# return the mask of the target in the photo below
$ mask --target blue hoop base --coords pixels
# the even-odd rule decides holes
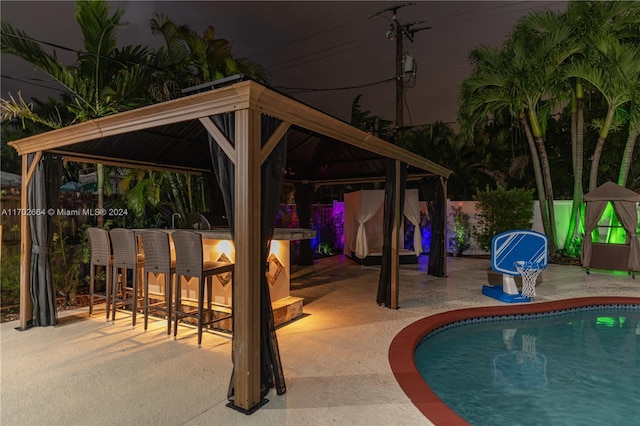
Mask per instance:
[[[519,303],[530,302],[531,300],[529,297],[525,296],[520,293],[516,295],[514,294],[508,294],[503,291],[503,285],[497,285],[489,286],[485,285],[482,289],[482,294],[493,298],[506,303]]]

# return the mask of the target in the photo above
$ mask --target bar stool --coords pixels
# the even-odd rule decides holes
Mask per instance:
[[[144,254],[139,253],[136,236],[133,230],[120,228],[113,228],[109,233],[111,239],[113,251],[112,317],[112,321],[115,321],[116,307],[119,304],[125,306],[131,305],[132,315],[132,325],[135,326],[138,307],[139,292],[138,279],[141,275],[144,264]],[[127,272],[131,270],[132,274],[131,287],[127,286]],[[120,286],[118,286],[118,272],[121,271],[121,277]],[[127,297],[131,293],[131,298]]]
[[[90,264],[89,309],[89,315],[93,315],[93,310],[94,298],[104,299],[106,307],[106,320],[109,320],[111,297],[111,286],[110,275],[113,264],[109,235],[108,230],[92,227],[87,229],[87,234],[90,247]],[[95,287],[96,271],[98,267],[104,267],[106,275],[105,284],[105,289],[104,294],[95,293]]]
[[[140,234],[144,253],[144,277],[143,300],[144,330],[147,330],[149,310],[160,312],[166,315],[167,321],[167,334],[170,334],[171,330],[172,283],[175,271],[175,260],[171,260],[171,255],[170,242],[168,233],[160,231],[145,231]],[[164,279],[164,289],[163,293],[158,293],[150,294],[149,289],[149,274],[152,273],[157,275],[162,274]]]
[[[232,313],[216,318],[212,306],[212,280],[215,275],[226,273],[233,274],[234,264],[229,262],[203,261],[203,248],[201,235],[192,231],[179,231],[172,232],[172,238],[174,242],[176,258],[175,281],[174,320],[174,340],[177,335],[178,320],[184,316],[196,319],[198,330],[198,347],[201,347],[202,335],[202,329],[204,325],[214,323],[232,317]],[[197,309],[190,309],[182,304],[181,285],[180,281],[181,277],[198,279],[197,302]],[[207,311],[209,318],[205,320],[204,298],[205,292],[205,278],[207,283]]]

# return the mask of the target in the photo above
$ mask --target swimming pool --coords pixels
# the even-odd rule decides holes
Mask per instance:
[[[640,317],[640,298],[600,297],[511,306],[501,306],[452,311],[426,318],[407,327],[394,339],[389,352],[389,359],[396,378],[413,403],[435,424],[469,424],[456,411],[471,423],[496,426],[500,424],[629,424],[629,419],[640,417],[640,365],[635,328]],[[593,341],[602,339],[591,331],[598,329],[608,330],[599,346],[613,361],[608,370],[622,363],[623,378],[615,381],[609,372],[600,373],[605,367],[583,348],[566,351],[560,341]],[[588,422],[575,417],[586,409],[573,405],[579,399],[585,399],[587,408],[594,407],[597,414],[588,416]],[[420,363],[414,362],[414,352],[418,357],[422,352],[428,353],[427,368],[423,368],[429,387],[420,374]],[[576,359],[578,354],[582,362],[578,371],[558,369]],[[601,311],[606,304],[607,309],[619,305],[625,314]],[[563,415],[562,420],[548,416],[558,412]],[[619,353],[609,353],[623,342]],[[560,390],[558,384],[566,384],[569,390]],[[614,388],[610,393],[604,389],[609,384]],[[542,327],[534,330],[528,322]],[[596,324],[596,318],[601,318],[602,323]]]

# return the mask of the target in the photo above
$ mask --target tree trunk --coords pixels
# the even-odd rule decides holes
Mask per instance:
[[[545,233],[549,235],[550,230],[548,210],[545,206],[546,202],[546,196],[543,181],[543,177],[538,154],[530,127],[525,117],[521,117],[520,120],[522,126],[524,130],[531,154],[534,173],[539,200],[541,217]]]
[[[557,240],[554,209],[552,183],[549,163],[544,140],[541,128],[535,110],[531,108],[528,113],[535,142],[535,147],[537,150],[542,173],[542,180],[544,188],[544,203],[542,195],[540,198],[541,207],[543,204],[547,212],[548,222],[548,228],[545,230],[550,241],[550,245],[549,250],[551,255],[555,254],[557,246]]]
[[[590,174],[589,185],[589,191],[593,191],[597,187],[597,183],[599,162],[608,133],[615,114],[615,108],[610,107],[607,113],[607,118],[606,116],[605,122],[598,138],[592,159]]]
[[[572,106],[572,129],[571,127],[574,183],[572,206],[569,223],[569,227],[565,241],[564,248],[565,252],[568,246],[572,243],[580,229],[581,217],[581,208],[584,194],[583,186],[584,150],[584,114],[582,85],[579,80],[576,84],[575,112]]]
[[[625,146],[621,163],[621,166],[618,179],[618,184],[622,186],[626,186],[628,175],[630,169],[631,163],[633,156],[634,149],[637,138],[640,131],[640,120],[638,120],[634,126],[629,125],[629,134]]]
[[[174,208],[172,213],[179,213],[180,215],[179,223],[186,224],[187,222],[187,213],[185,209],[184,204],[182,200],[182,195],[176,181],[176,174],[169,172],[167,174],[169,181],[171,189],[172,194],[174,199]]]
[[[545,190],[546,201],[545,206],[548,211],[549,231],[548,235],[549,239],[549,249],[551,255],[555,254],[557,246],[557,238],[556,231],[554,201],[550,168],[543,137],[537,137],[535,138],[537,149],[539,150],[539,154],[543,175],[543,179]]]
[[[104,209],[104,182],[105,178],[104,173],[104,164],[96,164],[97,184],[97,208],[101,210]],[[98,214],[96,220],[97,218],[97,227],[102,228],[104,225],[104,215]]]

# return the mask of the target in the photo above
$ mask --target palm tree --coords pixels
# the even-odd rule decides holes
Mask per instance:
[[[574,39],[582,42],[585,50],[567,67],[566,75],[586,82],[600,92],[607,102],[607,112],[604,118],[594,123],[595,127],[599,129],[599,136],[592,157],[589,181],[589,191],[597,186],[598,168],[605,141],[613,126],[619,126],[625,115],[629,116],[629,138],[625,152],[625,160],[621,166],[619,181],[627,181],[624,177],[628,172],[634,145],[633,129],[637,122],[637,109],[631,110],[631,102],[638,89],[640,51],[639,47],[640,5],[636,2],[570,2],[566,15],[574,24]],[[626,114],[621,111],[629,106]]]
[[[153,54],[153,82],[150,90],[155,101],[166,101],[183,95],[181,90],[187,88],[240,73],[262,82],[268,81],[265,70],[257,64],[245,59],[235,59],[232,55],[230,41],[215,38],[215,28],[209,25],[201,36],[187,25],[178,25],[165,15],[156,15],[150,22],[152,34],[161,36],[164,42]],[[148,172],[143,176],[140,171],[131,171],[132,176],[126,181],[128,205],[139,212],[145,202],[149,202],[154,198],[148,198],[148,189],[158,187],[165,195],[160,198],[168,203],[172,211],[180,214],[179,224],[184,225],[189,212],[207,210],[204,194],[204,179],[198,176],[173,173],[154,173]],[[157,181],[152,186],[150,179]]]
[[[616,124],[616,113],[620,113],[622,108],[632,101],[638,87],[637,82],[640,75],[640,51],[637,47],[626,43],[622,43],[613,35],[602,35],[596,39],[594,45],[599,53],[599,59],[596,66],[584,66],[580,64],[574,64],[567,69],[567,75],[578,77],[588,82],[596,88],[606,100],[608,106],[606,115],[602,121],[598,121],[599,135],[592,158],[589,181],[589,190],[594,190],[598,183],[598,167],[603,148],[607,137],[611,129]]]
[[[140,46],[117,47],[116,30],[121,24],[121,20],[124,12],[119,9],[109,16],[109,7],[105,1],[77,1],[75,17],[83,34],[84,51],[78,52],[76,65],[66,66],[60,63],[55,52],[47,53],[22,30],[15,29],[6,21],[2,20],[2,52],[15,55],[27,61],[48,74],[62,85],[66,91],[62,98],[73,117],[72,122],[53,123],[43,118],[36,117],[25,102],[3,101],[3,116],[11,115],[23,117],[33,121],[49,125],[53,128],[66,126],[78,121],[84,121],[140,106],[150,102],[146,95],[149,85],[148,48]],[[98,164],[98,208],[103,207],[104,170],[102,165]],[[104,218],[98,216],[99,222]]]
[[[592,85],[581,77],[586,73],[594,74],[593,69],[602,70],[603,65],[610,66],[609,58],[604,59],[597,47],[602,37],[611,37],[621,40],[638,39],[638,25],[637,3],[627,2],[609,2],[571,1],[568,6],[566,13],[547,19],[532,18],[530,21],[538,31],[555,32],[560,28],[564,32],[565,22],[569,22],[571,26],[571,43],[558,47],[572,51],[571,58],[565,62],[567,69],[563,77],[555,82],[551,95],[562,103],[566,93],[570,96],[569,110],[571,118],[571,137],[573,176],[574,180],[572,209],[566,241],[572,241],[577,234],[583,195],[584,143],[584,96],[591,91]],[[596,151],[592,157],[591,183],[597,175],[597,167],[605,138],[601,138],[600,143],[596,145]],[[602,137],[611,127],[612,121],[603,120],[596,124],[600,130]],[[630,161],[630,154],[628,163],[624,162],[620,171],[622,176]],[[627,148],[633,151],[633,144],[628,140]]]
[[[623,153],[617,185],[627,186],[627,181],[631,167],[635,144],[640,132],[640,84],[637,83],[634,92],[634,96],[629,107],[630,112],[629,117],[629,129],[627,139]]]
[[[468,138],[483,124],[492,119],[498,119],[504,114],[520,123],[527,139],[535,177],[544,229],[551,240],[550,252],[555,253],[556,239],[551,174],[544,141],[545,122],[552,107],[551,103],[545,103],[543,99],[557,75],[561,64],[570,56],[570,50],[560,50],[556,47],[567,43],[571,28],[566,24],[564,30],[553,33],[535,31],[535,26],[530,23],[536,19],[552,19],[552,12],[540,12],[521,20],[502,50],[480,45],[471,52],[470,57],[475,66],[472,76],[461,84],[461,104],[459,116],[462,132]]]
[[[208,26],[201,36],[187,25],[178,25],[165,15],[157,14],[151,21],[151,28],[152,34],[162,36],[164,44],[157,49],[154,56],[155,65],[161,72],[155,74],[154,94],[157,100],[168,100],[181,95],[179,90],[237,74],[244,74],[258,81],[268,82],[267,71],[258,64],[247,59],[235,59],[232,55],[232,45],[228,40],[215,38],[215,30],[214,26]]]
[[[357,95],[352,102],[350,124],[355,127],[373,134],[385,140],[392,140],[394,131],[392,122],[384,119],[381,117],[372,115],[370,111],[362,109],[360,101],[363,95]]]

